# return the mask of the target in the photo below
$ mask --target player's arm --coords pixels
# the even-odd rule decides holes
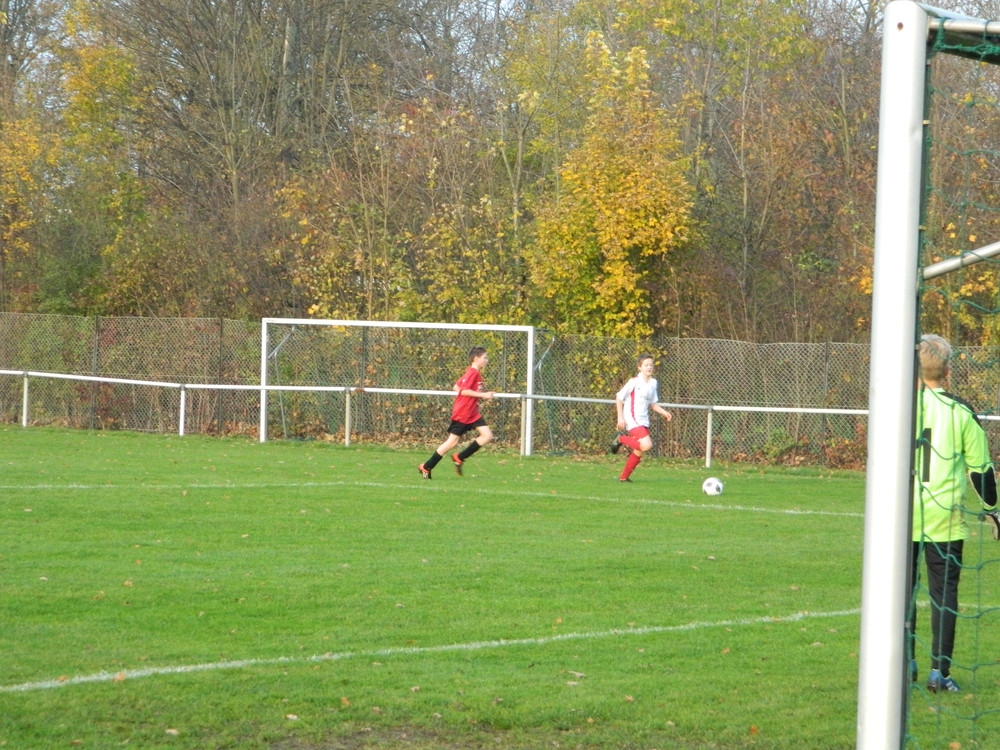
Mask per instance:
[[[997,508],[997,485],[993,466],[987,466],[983,472],[970,471],[970,479],[986,511],[981,516],[981,520],[989,526],[995,541],[1000,541],[1000,513]]]
[[[672,413],[662,407],[657,403],[653,403],[650,408],[656,413],[663,417],[665,420],[670,421],[672,418]]]
[[[979,496],[984,507],[989,511],[997,511],[997,484],[994,470],[992,466],[987,466],[984,472],[970,472],[970,477],[974,487]]]
[[[620,393],[615,395],[616,417],[616,427],[619,431],[623,431],[625,429],[624,408],[624,402]]]
[[[469,397],[483,399],[492,399],[494,396],[494,392],[490,391],[481,391],[456,387],[456,391],[459,396]]]

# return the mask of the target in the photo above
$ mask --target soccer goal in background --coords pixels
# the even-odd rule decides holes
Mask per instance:
[[[1000,545],[980,533],[967,544],[963,568],[956,652],[952,672],[959,671],[962,695],[928,693],[920,683],[910,683],[905,648],[905,618],[909,603],[910,539],[917,343],[924,332],[944,334],[957,347],[975,343],[996,352],[998,268],[995,259],[1000,243],[983,244],[1000,236],[1000,22],[971,18],[905,0],[889,2],[884,17],[874,260],[868,448],[857,732],[857,747],[864,750],[910,747],[996,746],[1000,728],[997,654],[1000,649]],[[976,404],[990,419],[998,400],[996,355],[962,370],[970,374],[949,386],[959,394],[969,387],[987,402]],[[923,671],[927,669],[930,638],[914,638]],[[992,451],[997,451],[995,423],[990,430]],[[930,612],[925,608],[918,618],[926,627]]]
[[[426,395],[453,396],[452,390],[441,391],[442,384],[456,382],[468,365],[466,354],[474,346],[486,346],[490,360],[486,380],[500,405],[491,412],[491,425],[498,436],[517,433],[522,455],[531,455],[533,411],[535,329],[529,326],[265,318],[262,322],[260,413],[259,440],[267,441],[269,419],[273,416],[282,424],[306,411],[327,423],[344,423],[347,441],[352,429],[362,432],[368,427],[363,420],[376,420],[392,434],[404,435],[436,422],[444,433],[450,417],[451,399],[426,400]]]

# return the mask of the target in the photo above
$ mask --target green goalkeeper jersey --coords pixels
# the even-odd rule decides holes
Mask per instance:
[[[917,401],[915,478],[913,520],[913,540],[943,542],[967,539],[969,535],[965,506],[966,495],[970,488],[968,472],[985,472],[990,465],[987,437],[972,408],[965,402],[939,388],[932,389],[923,387]]]

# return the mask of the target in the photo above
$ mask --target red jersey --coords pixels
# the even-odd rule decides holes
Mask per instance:
[[[455,399],[451,420],[466,424],[473,424],[481,418],[479,407],[480,399],[476,397],[459,395]],[[482,391],[482,377],[479,370],[470,366],[456,384],[456,388],[460,391],[465,390]]]

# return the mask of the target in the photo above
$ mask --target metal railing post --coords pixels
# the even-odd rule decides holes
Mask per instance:
[[[22,401],[22,427],[28,427],[29,384],[29,375],[26,371],[23,376]]]
[[[345,447],[349,447],[351,443],[352,406],[351,389],[347,389],[345,392],[345,434],[344,443]]]
[[[707,412],[706,445],[705,467],[710,469],[713,447],[713,425],[714,409],[710,405]]]
[[[186,387],[182,384],[180,388],[179,426],[179,436],[182,437],[185,435],[186,407]]]

